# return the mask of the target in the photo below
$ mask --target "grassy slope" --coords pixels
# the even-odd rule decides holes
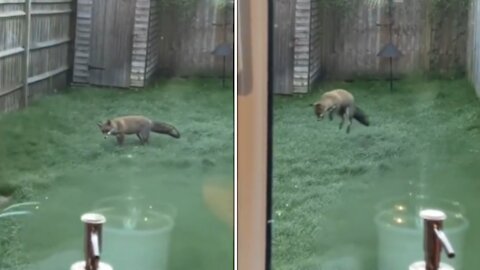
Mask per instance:
[[[122,152],[143,155],[139,163],[174,163],[178,165],[202,162],[210,163],[220,159],[232,159],[233,152],[224,149],[233,149],[233,107],[232,103],[233,97],[232,91],[222,88],[218,80],[179,81],[162,82],[154,87],[139,92],[101,89],[71,89],[65,94],[49,97],[23,111],[5,115],[0,120],[0,185],[4,193],[10,191],[12,186],[24,185],[24,181],[41,185],[51,185],[57,171],[76,166],[87,166],[93,169],[104,169],[113,166],[112,158]],[[112,117],[130,114],[140,114],[175,125],[182,135],[181,139],[177,141],[164,135],[152,134],[150,147],[138,147],[138,140],[135,135],[128,137],[124,147],[116,147],[114,137],[104,141],[95,123]],[[176,155],[175,161],[172,161],[172,155]]]
[[[230,82],[227,88],[222,88],[220,80],[183,80],[179,79],[161,82],[150,88],[141,91],[81,88],[68,90],[64,93],[45,98],[25,110],[0,116],[0,194],[10,194],[15,190],[17,197],[30,197],[51,186],[72,178],[64,175],[73,172],[89,171],[105,175],[107,171],[114,175],[121,174],[131,167],[131,177],[139,177],[138,172],[144,171],[144,174],[158,173],[164,167],[181,169],[194,167],[206,170],[214,166],[230,166],[233,171],[233,93]],[[173,124],[181,132],[182,138],[177,140],[164,135],[152,134],[149,146],[140,146],[136,136],[128,136],[123,147],[118,147],[114,138],[104,140],[95,123],[112,117],[129,114],[142,114],[157,120]],[[16,244],[8,241],[16,232],[16,228],[8,225],[2,219],[0,266],[3,270],[19,261]],[[127,154],[135,156],[134,160],[126,158]]]
[[[341,214],[332,214],[338,205],[348,200],[354,208],[359,196],[376,196],[372,190],[378,188],[391,193],[397,193],[406,188],[405,177],[411,173],[404,170],[410,166],[415,166],[419,153],[429,153],[430,158],[441,159],[467,149],[478,152],[480,145],[478,128],[467,131],[468,127],[480,124],[480,107],[474,91],[466,80],[443,81],[439,80],[426,81],[412,79],[395,83],[395,92],[390,92],[386,82],[330,83],[305,96],[287,97],[274,97],[274,186],[273,197],[275,221],[273,241],[273,264],[275,270],[318,269],[327,250],[339,244],[339,234],[345,233],[345,243],[373,241],[375,235],[358,236],[363,232],[351,233],[352,225],[342,223]],[[334,88],[344,88],[352,91],[360,107],[369,114],[372,126],[367,128],[355,122],[350,135],[338,130],[339,118],[332,121],[317,122],[309,104],[318,99],[321,93]],[[393,176],[381,177],[386,173],[390,173],[400,167],[397,181]],[[475,162],[473,154],[466,158],[471,164]],[[345,250],[339,253],[354,255],[353,251]],[[358,216],[358,222],[363,223],[361,215],[351,211]],[[364,211],[359,204],[358,212]],[[398,160],[405,160],[402,165]]]

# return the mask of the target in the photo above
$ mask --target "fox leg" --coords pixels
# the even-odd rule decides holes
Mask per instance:
[[[336,105],[333,105],[335,106],[330,106],[332,107],[328,108],[328,112],[329,120],[332,121],[333,119],[333,114],[337,112],[340,112],[339,107],[338,109]]]
[[[140,140],[141,144],[143,144],[148,143],[150,131],[149,127],[144,127],[138,134],[137,132],[137,136]]]
[[[150,143],[149,142],[150,129],[146,130],[144,138],[144,140],[146,143]]]
[[[348,134],[350,131],[350,130],[352,123],[352,118],[353,117],[349,116],[349,122],[346,130]]]
[[[346,111],[342,113],[341,116],[341,121],[339,127],[339,129],[343,129],[342,128],[345,121],[347,112]]]
[[[144,136],[143,138],[141,132],[138,133],[136,133],[137,136],[140,142],[141,145],[142,143],[142,146],[145,142]]]
[[[353,114],[350,108],[346,108],[346,110],[345,114],[348,118],[349,122],[347,126],[346,133],[347,131],[347,135],[350,131],[350,128],[352,124],[352,122]]]
[[[118,145],[122,145],[124,141],[124,135],[122,134],[117,134],[117,137],[116,135]]]

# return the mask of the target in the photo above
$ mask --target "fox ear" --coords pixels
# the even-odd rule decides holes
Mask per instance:
[[[107,120],[106,124],[109,125],[111,125],[111,120]]]

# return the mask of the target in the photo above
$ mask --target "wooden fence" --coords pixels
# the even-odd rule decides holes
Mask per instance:
[[[0,112],[11,111],[27,105],[29,101],[38,98],[44,94],[65,88],[71,77],[70,70],[73,58],[73,44],[75,5],[74,0],[0,0]],[[197,6],[187,14],[185,10],[174,5],[169,7],[161,6],[158,20],[159,30],[151,35],[159,40],[158,45],[150,46],[150,49],[159,51],[158,58],[148,59],[148,65],[154,65],[157,61],[159,74],[168,76],[199,75],[221,75],[224,65],[222,57],[215,57],[211,53],[217,45],[226,42],[233,46],[233,8],[224,9],[217,7],[214,0],[197,1]],[[233,53],[227,60],[225,64],[227,75],[233,75]],[[149,72],[154,71],[150,67]]]
[[[187,10],[175,6],[165,7],[161,7],[159,22],[160,24],[159,28],[160,44],[157,48],[160,50],[158,62],[159,66],[158,73],[164,75],[174,75],[178,76],[199,75],[204,75],[208,76],[221,74],[223,67],[223,57],[216,57],[211,54],[215,47],[225,41],[231,44],[233,52],[233,27],[234,15],[232,5],[227,9],[217,7],[214,0],[197,1],[197,6]],[[226,65],[227,75],[233,76],[233,54],[227,58]],[[226,26],[222,25],[226,22]]]
[[[414,71],[433,71],[441,73],[447,73],[456,69],[464,69],[466,62],[466,54],[468,14],[461,12],[436,11],[434,16],[432,5],[427,4],[431,1],[405,0],[401,3],[395,3],[393,11],[393,42],[404,55],[394,63],[396,73],[404,74]],[[322,27],[322,71],[327,73],[330,77],[343,79],[358,76],[380,76],[388,74],[388,60],[375,56],[389,40],[389,31],[387,26],[380,26],[376,24],[386,25],[389,21],[388,14],[388,7],[378,8],[373,8],[363,5],[350,16],[339,20],[341,14],[333,12],[324,13]],[[434,17],[430,21],[429,16]]]
[[[275,21],[284,20],[274,30],[275,39],[285,41],[281,46],[274,42],[275,59],[283,59],[284,67],[276,67],[274,78],[275,92],[285,94],[307,91],[310,83],[320,76],[332,79],[348,79],[358,77],[382,77],[388,74],[388,60],[381,59],[376,55],[389,40],[388,27],[380,25],[389,23],[388,6],[378,7],[371,7],[365,4],[361,4],[348,11],[320,8],[316,4],[317,0],[284,0],[275,2]],[[394,61],[394,72],[399,75],[419,71],[432,71],[443,73],[459,70],[465,70],[466,58],[468,13],[464,12],[437,12],[433,15],[429,1],[407,0],[399,0],[394,3],[393,16],[393,43],[403,52],[403,57]],[[293,48],[281,49],[288,41],[293,44]],[[309,33],[305,35],[305,23],[307,23]],[[296,12],[296,16],[285,16]],[[289,6],[297,9],[288,11]],[[295,59],[295,65],[288,65]],[[304,7],[311,9],[303,12]],[[300,61],[300,59],[309,59],[309,61]],[[297,3],[296,7],[290,3]]]
[[[287,93],[292,92],[294,72],[294,61],[295,27],[294,25],[295,19],[296,6],[295,1],[277,1],[274,3],[273,42],[273,54],[274,56],[272,60],[273,64],[272,70],[274,75],[273,86],[276,93]]]
[[[469,17],[468,33],[467,54],[467,70],[468,76],[474,87],[478,96],[480,97],[480,0],[472,0],[471,5]]]
[[[1,0],[0,5],[0,112],[10,111],[28,105],[29,100],[33,100],[48,92],[64,88],[67,82],[67,72],[70,67],[71,36],[72,30],[71,18],[73,13],[71,0]]]

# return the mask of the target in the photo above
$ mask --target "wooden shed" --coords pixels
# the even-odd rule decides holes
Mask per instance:
[[[158,31],[159,12],[156,0],[77,0],[77,9],[73,79],[74,83],[127,88],[132,87],[142,87],[147,85],[157,67],[159,38]]]
[[[279,94],[305,93],[309,91],[313,83],[319,78],[321,71],[321,39],[320,32],[321,26],[320,22],[321,15],[320,11],[319,1],[315,0],[290,0],[286,1],[277,1],[274,6],[274,31],[273,35],[274,43],[273,70],[274,76],[273,83],[274,93]]]

